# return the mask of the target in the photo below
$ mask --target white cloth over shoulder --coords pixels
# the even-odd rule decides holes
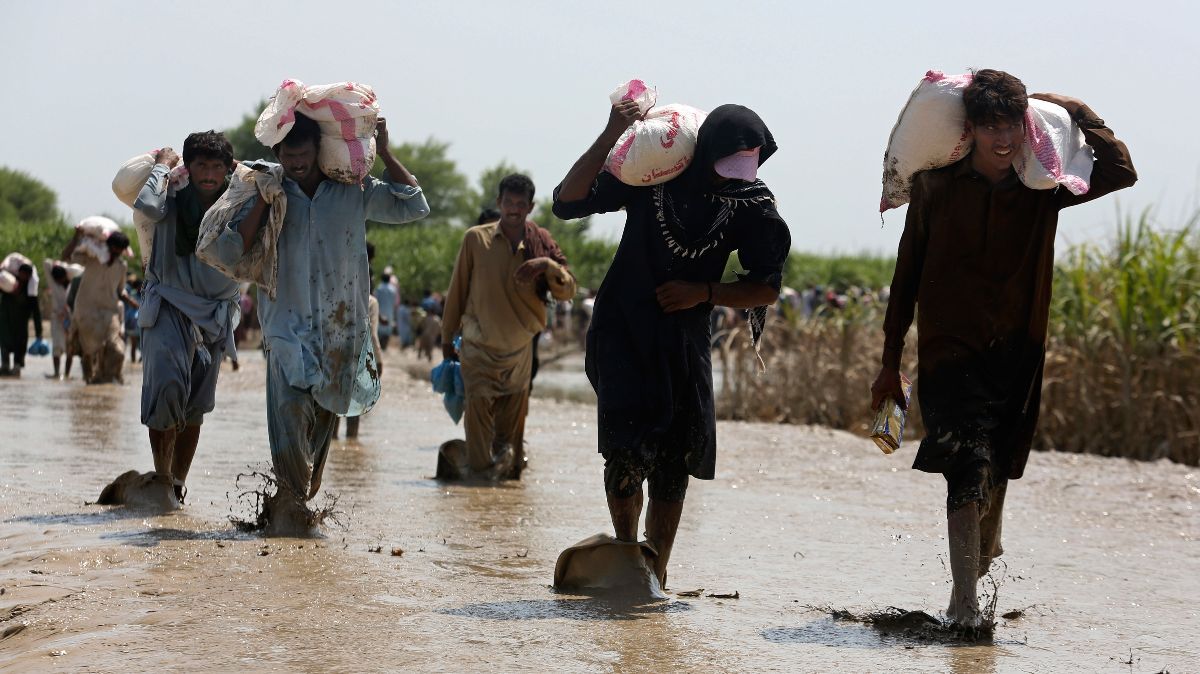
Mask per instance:
[[[205,214],[201,223],[196,252],[196,257],[235,280],[255,283],[273,300],[276,296],[278,269],[277,245],[286,214],[287,198],[282,185],[283,177],[282,167],[274,164],[243,162],[237,166],[230,180],[229,187]],[[250,249],[232,265],[226,264],[217,252],[217,242],[246,203],[256,196],[261,196],[270,206],[267,223],[260,228]]]
[[[880,213],[909,202],[913,175],[920,171],[944,167],[965,157],[972,149],[962,92],[973,79],[970,73],[952,76],[930,70],[914,89],[891,132],[884,160]],[[1026,137],[1020,154],[1013,163],[1021,182],[1032,189],[1052,189],[1062,185],[1078,196],[1089,190],[1094,151],[1086,143],[1082,132],[1064,108],[1049,102],[1031,98],[1024,119]]]

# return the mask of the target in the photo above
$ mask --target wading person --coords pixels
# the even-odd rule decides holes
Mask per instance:
[[[37,285],[33,267],[29,264],[20,264],[15,274],[16,283],[12,290],[7,292],[0,291],[0,376],[20,377],[21,371],[25,365],[26,348],[28,344],[28,327],[32,319],[37,340],[42,340],[42,322],[37,293]]]
[[[534,338],[546,325],[546,301],[572,298],[576,281],[566,266],[568,262],[549,232],[527,219],[534,207],[535,184],[525,175],[513,174],[501,179],[496,204],[501,214],[499,220],[469,228],[460,247],[446,301],[441,329],[443,355],[448,359],[460,358],[454,347],[454,335],[462,333],[461,365],[466,398],[464,425],[468,465],[471,477],[519,479],[524,466],[523,434],[530,390]]]
[[[83,266],[84,272],[81,277],[72,309],[72,333],[77,341],[85,382],[91,384],[122,382],[122,369],[124,362],[124,315],[122,301],[135,303],[125,291],[127,265],[121,257],[130,244],[128,236],[119,231],[109,234],[105,242],[108,252],[108,263],[102,263],[94,256],[77,249],[84,233],[78,228],[74,237],[63,250],[62,259],[71,260]],[[68,355],[67,375],[69,371],[70,355]]]
[[[648,482],[647,543],[654,552],[653,571],[663,586],[690,476],[705,480],[714,478],[716,443],[710,348],[709,314],[716,305],[751,310],[752,337],[757,345],[768,308],[776,302],[790,245],[789,229],[777,211],[773,195],[757,175],[758,168],[778,149],[767,127],[755,112],[740,105],[723,105],[713,110],[700,128],[693,162],[682,175],[662,185],[632,188],[601,169],[609,151],[638,114],[636,104],[629,100],[612,107],[606,128],[574,165],[555,192],[554,213],[565,220],[624,208],[628,215],[617,253],[597,295],[587,336],[586,371],[598,397],[599,452],[605,457],[604,484],[617,540],[634,543],[643,505],[643,482]],[[735,249],[745,273],[735,282],[720,282],[729,254]]]
[[[992,559],[1001,554],[1000,531],[1007,481],[1022,477],[1038,416],[1054,261],[1053,247],[1059,210],[1132,185],[1137,178],[1126,147],[1091,109],[1077,99],[1051,94],[1032,95],[1066,108],[1095,152],[1089,192],[1078,197],[1067,190],[1033,190],[1021,184],[1012,166],[1025,138],[1023,119],[1028,103],[1024,84],[1008,73],[980,69],[963,93],[974,150],[954,164],[915,175],[885,318],[882,368],[872,387],[872,407],[877,408],[889,396],[903,404],[900,379],[901,353],[917,306],[918,398],[926,431],[912,468],[943,475],[947,483],[948,537],[953,589],[946,615],[955,622],[971,628],[981,623],[976,590],[977,580],[988,571]]]
[[[277,244],[278,284],[275,300],[259,289],[259,314],[267,363],[267,422],[273,469],[278,482],[276,493],[267,499],[267,521],[272,532],[312,533],[318,523],[305,504],[318,493],[337,415],[357,416],[370,408],[380,396],[376,358],[372,350],[368,306],[371,284],[366,245],[366,220],[398,224],[427,216],[428,204],[414,177],[390,153],[385,119],[377,120],[376,140],[389,180],[366,178],[362,184],[341,184],[326,177],[317,164],[320,130],[314,121],[297,112],[295,124],[283,141],[273,148],[283,168],[286,214]],[[223,263],[232,267],[252,245],[269,209],[266,201],[255,196],[244,206],[217,241],[217,254]]]
[[[381,351],[386,350],[391,336],[395,331],[396,321],[396,309],[398,301],[398,296],[391,283],[391,274],[384,272],[380,277],[380,281],[373,294],[373,298],[377,301],[379,313],[377,329],[375,333]]]
[[[60,379],[61,373],[62,357],[67,353],[67,334],[70,317],[70,308],[68,304],[68,294],[71,283],[71,275],[69,269],[63,264],[48,259],[43,263],[50,281],[48,285],[48,289],[50,296],[51,314],[50,318],[51,326],[53,374],[47,374],[47,378]]]
[[[159,149],[151,172],[133,207],[155,222],[153,245],[145,275],[136,327],[141,329],[143,376],[141,399],[141,422],[147,427],[154,466],[154,480],[147,485],[149,501],[166,508],[177,508],[183,503],[186,480],[193,460],[205,415],[214,410],[216,386],[223,356],[235,353],[233,330],[239,316],[239,284],[196,257],[195,250],[203,216],[225,191],[234,165],[231,143],[219,132],[208,131],[192,133],[183,141],[182,160],[189,173],[189,185],[172,195],[168,193],[169,173],[181,161],[172,148]]]

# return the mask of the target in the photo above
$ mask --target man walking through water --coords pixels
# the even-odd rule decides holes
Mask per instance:
[[[381,116],[376,125],[376,143],[389,180],[368,177],[360,184],[342,184],[329,179],[318,166],[320,127],[304,114],[296,113],[294,126],[273,150],[283,168],[287,207],[276,250],[279,274],[275,300],[259,289],[259,313],[267,364],[267,400],[268,434],[277,489],[266,501],[264,513],[269,533],[315,534],[320,519],[305,504],[318,493],[337,415],[358,416],[371,408],[380,396],[376,355],[371,345],[368,303],[371,287],[366,242],[366,222],[403,223],[427,216],[430,209],[416,179],[389,153],[387,123]],[[251,198],[217,240],[216,254],[223,264],[233,267],[253,243],[268,213],[268,203],[260,197]]]
[[[1053,247],[1059,211],[1132,185],[1137,179],[1127,148],[1092,110],[1078,100],[1054,94],[1036,94],[1032,97],[1066,108],[1095,152],[1089,192],[1077,196],[1066,190],[1033,190],[1020,183],[1012,165],[1024,142],[1027,95],[1023,82],[1008,73],[989,69],[977,71],[963,96],[974,148],[968,156],[947,167],[921,172],[914,177],[904,231],[901,237],[884,326],[882,367],[872,387],[872,406],[876,409],[889,397],[904,405],[900,376],[901,354],[918,304],[918,397],[926,431],[912,468],[943,475],[947,483],[948,538],[953,587],[946,617],[960,625],[973,629],[982,623],[975,586],[1002,550],[1000,539],[1002,511],[1008,480],[1022,477],[1038,417],[1054,260]]]
[[[518,479],[524,467],[523,433],[528,406],[533,358],[533,337],[545,328],[548,296],[556,300],[570,299],[575,293],[575,280],[567,267],[567,260],[549,232],[527,219],[534,207],[535,184],[525,175],[511,174],[501,180],[496,202],[501,214],[499,220],[469,228],[460,247],[444,309],[442,329],[443,356],[449,360],[460,357],[453,344],[455,333],[462,333],[462,371],[466,397],[464,425],[468,466],[472,477]]]
[[[659,586],[665,586],[669,559],[682,512],[689,477],[714,479],[716,440],[710,346],[710,313],[716,305],[750,310],[752,338],[757,348],[768,309],[777,299],[791,240],[788,228],[776,209],[774,195],[757,176],[758,168],[778,149],[770,132],[756,112],[739,105],[722,105],[711,112],[699,130],[693,162],[680,177],[653,187],[630,187],[601,169],[610,149],[638,115],[637,103],[627,100],[612,107],[607,126],[555,190],[554,213],[564,220],[623,209],[628,213],[619,247],[598,293],[587,338],[586,372],[597,394],[599,450],[605,458],[604,481],[610,514],[618,541],[635,544],[643,502],[642,482],[648,482],[649,501],[646,519],[646,548]],[[745,273],[734,282],[721,282],[729,255],[735,249]]]
[[[16,285],[8,292],[0,291],[0,376],[11,377],[19,377],[25,365],[26,349],[28,345],[28,326],[32,320],[37,340],[42,340],[42,321],[38,296],[37,278],[32,265],[21,263],[15,274]]]
[[[228,353],[236,358],[233,331],[239,316],[239,284],[197,258],[195,250],[203,216],[227,188],[234,162],[231,143],[220,133],[213,131],[191,133],[184,141],[182,159],[189,176],[189,185],[172,195],[168,193],[169,174],[181,159],[171,147],[159,149],[151,172],[133,207],[155,222],[153,244],[147,268],[137,323],[141,330],[143,377],[141,397],[141,422],[147,426],[155,473],[142,491],[147,503],[166,509],[178,509],[184,501],[186,480],[196,451],[204,416],[214,409],[216,385],[223,357]]]

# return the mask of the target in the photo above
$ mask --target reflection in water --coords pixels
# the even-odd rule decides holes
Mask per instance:
[[[511,601],[470,604],[439,612],[449,615],[494,620],[533,620],[566,619],[584,621],[636,621],[666,614],[690,611],[692,606],[684,602],[658,602],[643,604],[586,598],[579,599],[517,600]]]
[[[108,449],[112,447],[114,435],[122,424],[130,424],[142,430],[139,418],[123,419],[114,414],[121,404],[123,398],[132,387],[115,384],[70,386],[67,393],[67,404],[71,425],[71,441],[81,448],[94,449]]]

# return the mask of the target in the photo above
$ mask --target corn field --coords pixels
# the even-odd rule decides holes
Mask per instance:
[[[1040,420],[1033,447],[1150,460],[1165,458],[1191,465],[1200,465],[1200,275],[1200,214],[1173,231],[1153,227],[1148,213],[1122,222],[1114,241],[1107,246],[1082,245],[1065,252],[1056,265]],[[763,374],[743,332],[735,334],[714,351],[714,361],[724,372],[718,392],[718,414],[724,418],[825,425],[866,435],[871,418],[869,386],[878,371],[882,337],[883,305],[855,305],[809,319],[774,319],[763,339],[761,353],[767,369]],[[922,437],[919,412],[915,394],[905,442]],[[904,357],[903,371],[916,375],[915,329]]]

